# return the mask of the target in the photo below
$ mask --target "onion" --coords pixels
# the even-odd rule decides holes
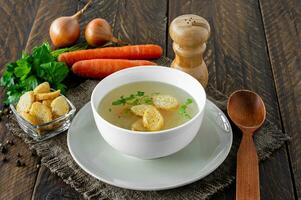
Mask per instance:
[[[107,42],[109,41],[117,43],[117,42],[121,42],[118,39],[113,36],[111,27],[108,22],[105,19],[97,18],[89,22],[85,30],[85,38],[87,42],[89,45],[94,47],[102,45]]]
[[[49,31],[50,37],[52,42],[54,46],[59,48],[69,46],[73,44],[79,39],[80,35],[80,29],[79,20],[83,13],[88,7],[91,4],[92,0],[89,0],[87,4],[80,10],[72,16],[66,16],[60,17],[54,20],[51,25]]]

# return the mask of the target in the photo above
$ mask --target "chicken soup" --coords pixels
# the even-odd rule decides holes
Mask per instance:
[[[98,113],[107,121],[119,127],[131,130],[138,131],[148,132],[165,130],[176,127],[188,121],[195,116],[198,111],[197,105],[191,96],[183,90],[175,86],[159,82],[137,82],[124,85],[117,88],[109,92],[100,103],[98,109]]]

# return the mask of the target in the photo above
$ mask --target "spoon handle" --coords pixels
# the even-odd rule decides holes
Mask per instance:
[[[238,150],[237,159],[236,192],[236,200],[259,200],[260,198],[259,174],[258,159],[256,148],[252,136],[254,134],[245,132],[244,131],[241,143]]]

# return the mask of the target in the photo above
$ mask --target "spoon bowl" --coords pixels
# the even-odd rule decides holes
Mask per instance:
[[[228,114],[232,121],[241,129],[250,129],[254,130],[259,128],[263,123],[265,120],[266,116],[266,112],[264,103],[260,96],[254,92],[247,90],[238,90],[231,95],[228,101]]]
[[[260,200],[259,175],[258,158],[255,145],[252,137],[254,132],[261,127],[264,122],[266,118],[266,111],[264,103],[260,96],[254,92],[247,90],[238,90],[230,95],[228,100],[227,107],[228,114],[231,120],[240,128],[243,133],[243,136],[238,150],[237,157],[236,187],[236,200],[247,200],[245,199]]]

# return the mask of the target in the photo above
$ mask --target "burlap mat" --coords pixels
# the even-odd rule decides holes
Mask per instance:
[[[143,200],[184,200],[182,199],[193,200],[207,199],[212,195],[217,192],[222,190],[234,181],[235,177],[236,161],[236,154],[241,136],[235,131],[233,139],[233,145],[228,157],[225,161],[219,168],[209,175],[201,180],[186,186],[170,190],[143,192],[124,189],[112,186],[102,182],[94,178],[82,170],[73,160],[68,150],[65,133],[48,140],[38,143],[34,141],[23,132],[17,124],[13,116],[9,116],[7,127],[13,134],[22,138],[27,143],[31,149],[35,149],[41,158],[41,163],[51,170],[51,172],[56,174],[73,187],[87,199],[136,200],[134,199]],[[273,151],[281,147],[290,137],[280,131],[276,126],[267,120],[261,130],[255,136],[255,141],[260,160],[267,159]],[[67,97],[74,103],[78,110],[90,100],[90,96],[94,87],[99,82],[95,80],[88,80],[75,88],[69,90]],[[227,99],[227,97],[209,85],[207,91],[208,98],[224,111]],[[169,60],[164,58],[158,61],[159,64],[169,66]]]

